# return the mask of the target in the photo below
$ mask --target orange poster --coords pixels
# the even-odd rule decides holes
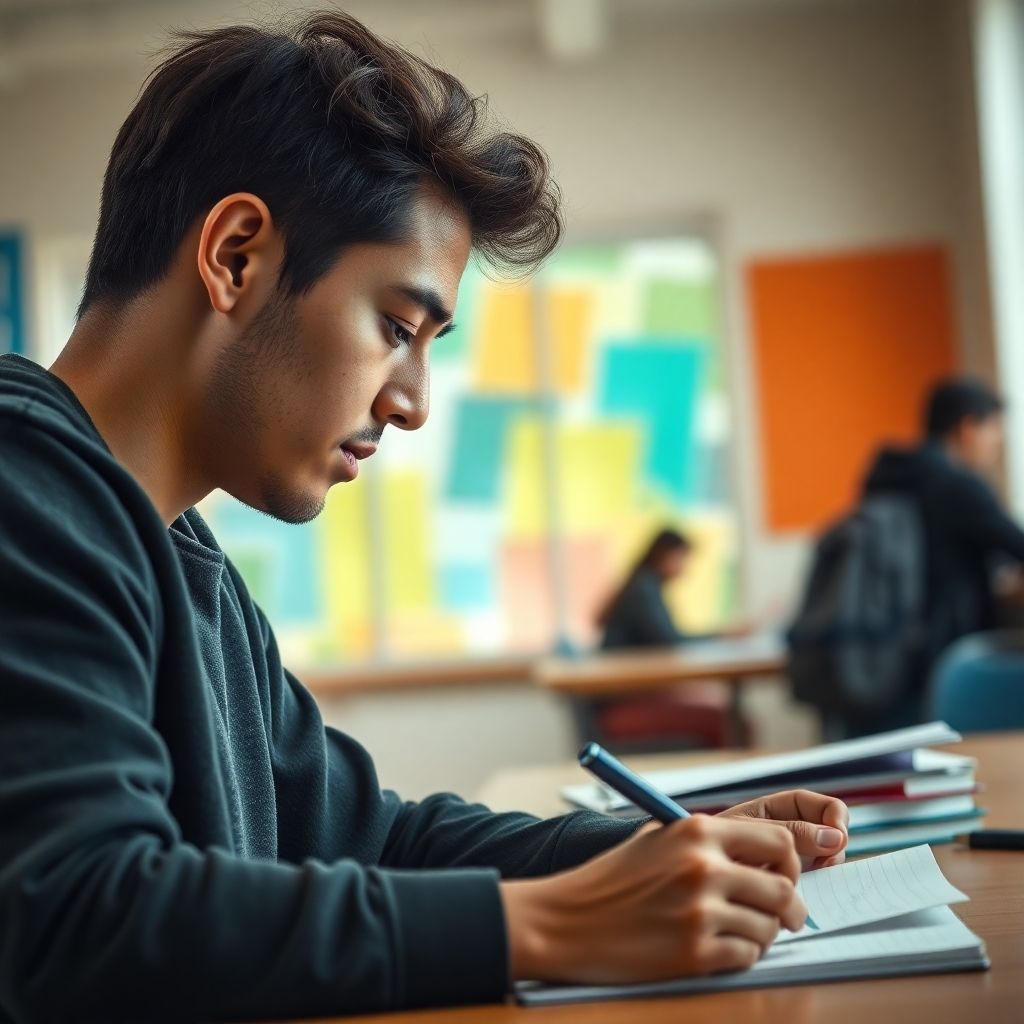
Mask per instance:
[[[885,441],[911,442],[918,436],[922,402],[933,382],[957,368],[957,350],[949,263],[944,246],[932,246],[754,261],[747,272],[758,399],[764,512],[768,530],[818,530],[852,506],[874,450]]]

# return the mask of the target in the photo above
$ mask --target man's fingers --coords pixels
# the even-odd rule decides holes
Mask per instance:
[[[704,950],[700,958],[700,963],[704,973],[714,973],[747,969],[753,966],[762,956],[762,947],[753,940],[732,935],[717,935],[704,940]]]
[[[723,885],[724,892],[730,902],[748,907],[779,919],[787,929],[795,931],[803,927],[807,914],[806,907],[790,880],[781,874],[743,865],[733,865]]]
[[[720,828],[720,842],[725,853],[733,860],[757,867],[768,867],[782,874],[795,884],[801,872],[801,864],[794,845],[792,834],[785,828],[760,828],[757,823],[741,819],[718,818],[717,823]]]
[[[781,819],[798,819],[810,822],[818,822],[831,828],[837,828],[846,836],[850,829],[850,810],[838,797],[827,797],[822,793],[816,793],[812,790],[792,790],[785,793],[777,793],[770,797],[765,797],[764,806],[770,817]]]
[[[824,861],[839,857],[834,863],[840,863],[845,859],[842,853],[848,841],[847,832],[843,829],[800,819],[780,820],[765,818],[736,819],[745,820],[773,828],[783,828],[790,832],[793,837],[797,852],[807,865],[822,866]]]
[[[849,812],[845,803],[837,798],[808,790],[791,790],[777,793],[743,804],[726,813],[777,821],[802,820],[838,829],[847,835],[849,824]]]
[[[833,856],[827,857],[817,857],[809,865],[809,870],[815,870],[821,868],[835,866],[844,863],[846,858],[846,853],[844,851]]]
[[[846,845],[847,839],[845,832],[837,828],[816,824],[802,820],[789,820],[780,823],[793,837],[797,853],[801,856],[809,858],[830,858],[840,853]]]
[[[763,953],[774,942],[779,932],[779,920],[774,916],[734,904],[727,904],[722,910],[720,916],[721,923],[719,934],[735,936],[755,942]]]

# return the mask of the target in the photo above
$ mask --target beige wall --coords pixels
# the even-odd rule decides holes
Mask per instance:
[[[509,124],[537,138],[549,151],[565,194],[570,234],[678,224],[696,215],[712,218],[722,247],[739,438],[737,466],[746,554],[746,596],[750,611],[795,592],[808,547],[804,537],[767,537],[760,525],[755,403],[742,271],[751,256],[935,240],[947,242],[955,259],[966,363],[983,370],[992,364],[982,273],[970,83],[970,53],[953,0],[860,0],[856,3],[772,3],[699,5],[704,13],[685,20],[662,14],[630,19],[630,4],[619,4],[619,30],[605,55],[587,63],[567,66],[544,55],[532,37],[523,5],[436,3],[437,19],[425,17],[426,5],[349,3],[374,26],[430,54],[491,98],[493,107]],[[32,241],[92,232],[106,150],[141,81],[140,63],[104,55],[102,66],[84,56],[79,72],[29,71],[0,97],[0,222],[24,225]],[[564,715],[545,701],[492,691],[475,698],[462,689],[457,697],[417,702],[382,696],[347,709],[362,729],[385,743],[403,720],[425,735],[466,737],[465,716],[474,715],[472,749],[464,747],[466,772],[509,760],[505,714],[541,739],[524,748],[527,760],[565,751]],[[474,33],[462,23],[475,10],[488,25]],[[438,747],[457,773],[455,746]],[[55,63],[37,46],[35,67]]]
[[[326,721],[356,738],[372,753],[381,783],[400,792],[405,798],[416,799],[433,792],[452,791],[471,798],[496,771],[526,764],[560,763],[571,760],[579,746],[567,704],[526,682],[501,685],[486,683],[435,688],[428,691],[398,690],[319,701]],[[761,746],[798,747],[819,741],[818,726],[811,711],[790,706],[784,684],[768,680],[750,681],[743,695],[744,711],[755,727],[754,742]]]

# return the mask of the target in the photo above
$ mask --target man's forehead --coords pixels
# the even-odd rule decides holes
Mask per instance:
[[[417,251],[420,258],[440,272],[454,266],[456,286],[468,260],[472,241],[469,217],[452,202],[432,192],[426,192],[417,196],[409,215],[407,227],[407,238],[409,246]]]

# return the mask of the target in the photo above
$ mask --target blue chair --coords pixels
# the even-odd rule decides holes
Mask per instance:
[[[982,732],[1024,728],[1024,631],[1002,630],[965,636],[950,646],[938,661],[931,677],[929,699],[933,718],[943,720],[960,732]]]

